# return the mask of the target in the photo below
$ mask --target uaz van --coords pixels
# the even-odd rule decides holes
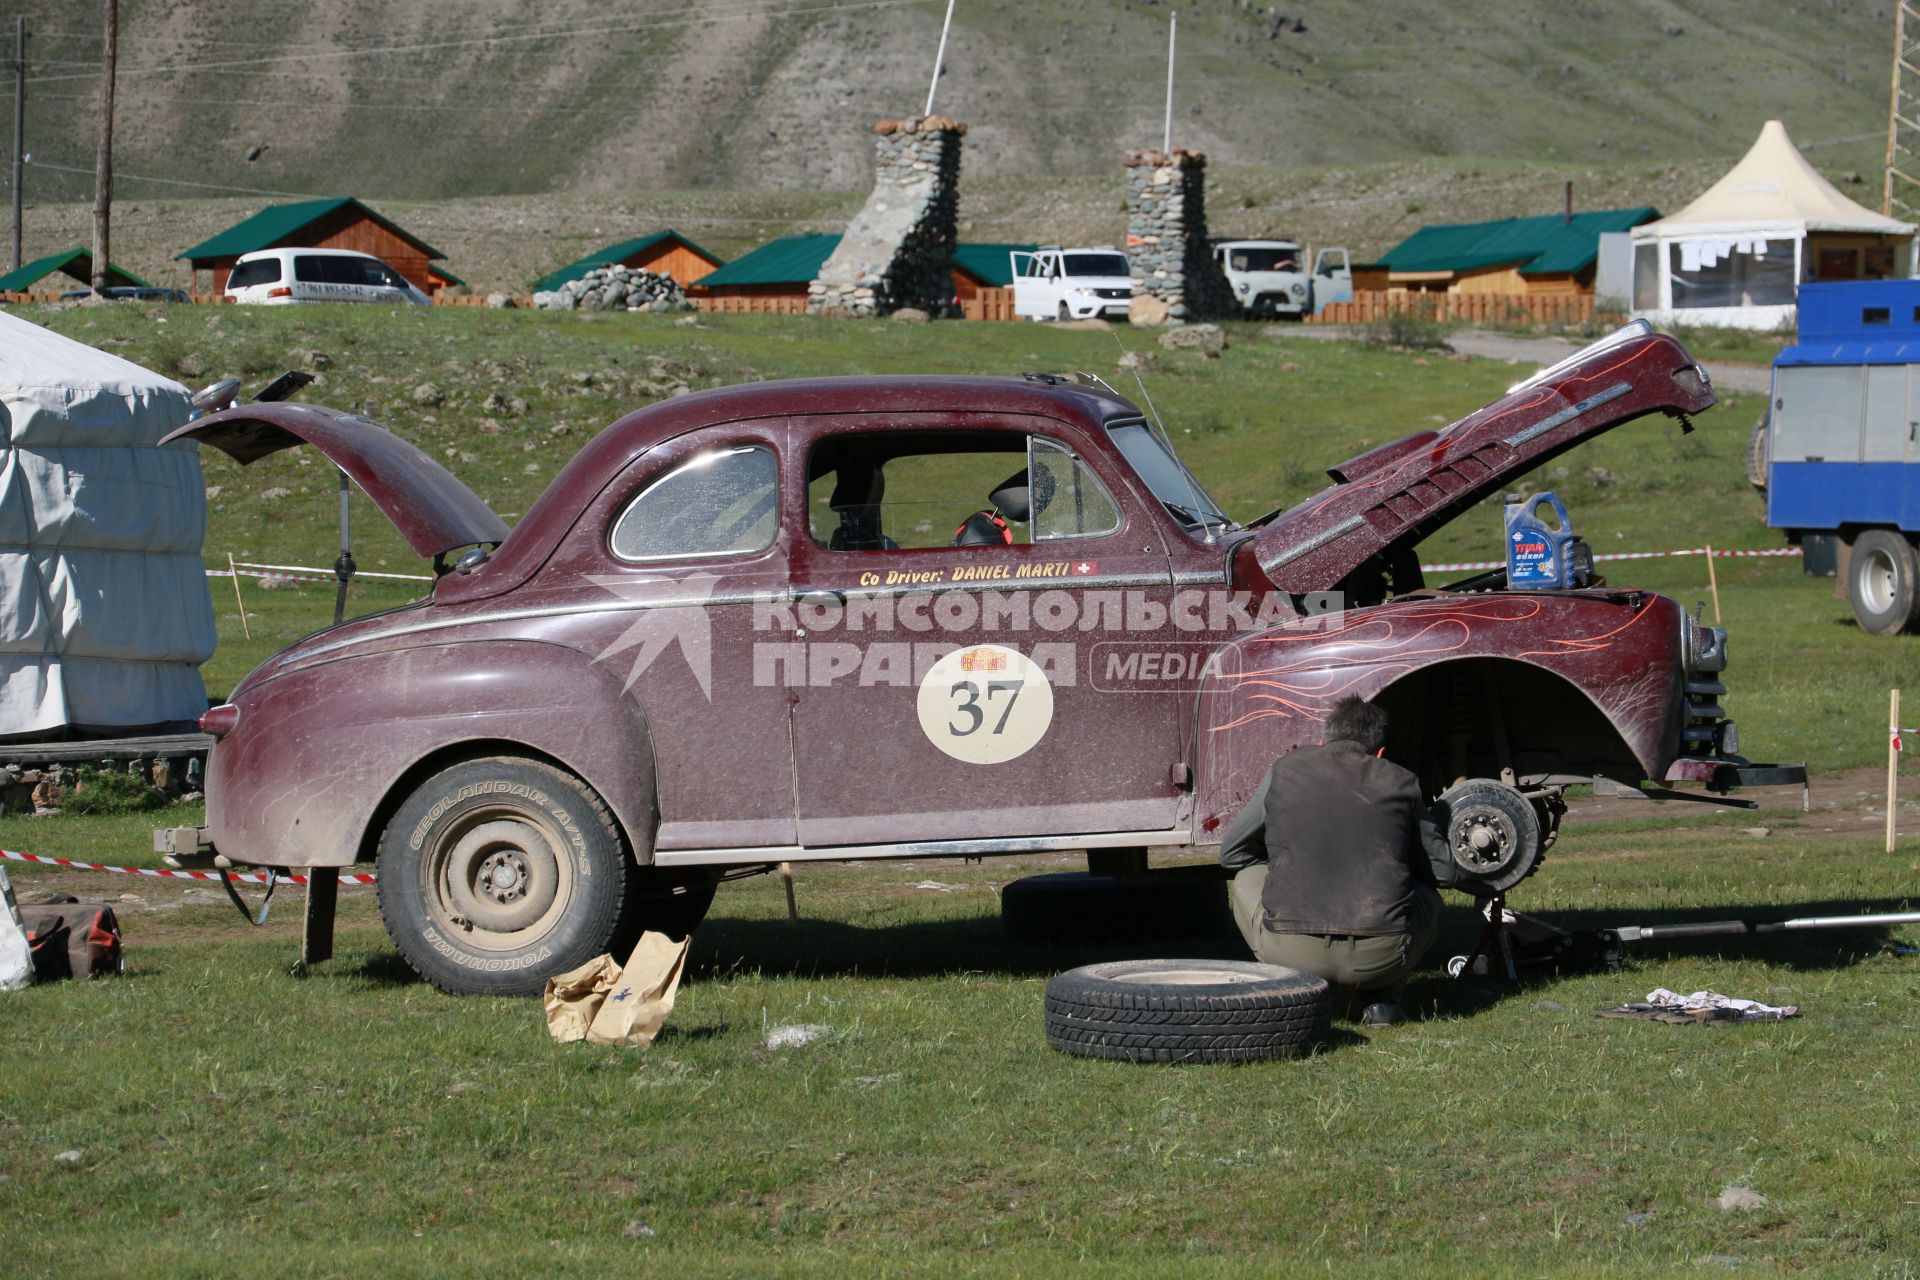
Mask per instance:
[[[283,304],[322,302],[349,302],[430,305],[428,296],[375,256],[351,250],[282,248],[257,251],[240,256],[229,275],[225,291],[226,299],[240,303]]]

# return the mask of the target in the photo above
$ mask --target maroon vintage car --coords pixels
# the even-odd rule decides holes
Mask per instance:
[[[1141,410],[1094,380],[1062,378],[871,377],[758,384],[686,395],[621,418],[572,460],[513,532],[436,462],[371,421],[319,407],[262,403],[213,414],[180,431],[245,461],[306,442],[345,469],[439,573],[427,599],[309,636],[253,671],[209,717],[208,819],[212,844],[233,863],[318,868],[377,862],[382,913],[398,948],[424,977],[454,993],[525,992],[648,927],[687,929],[701,918],[724,871],[789,861],[1089,850],[1110,860],[1213,841],[1276,754],[1317,739],[1332,703],[1355,692],[1392,706],[1395,757],[1414,767],[1442,809],[1458,887],[1490,894],[1529,874],[1552,839],[1568,784],[1664,794],[1672,781],[1726,788],[1802,776],[1748,765],[1718,704],[1726,638],[1660,594],[1605,586],[1510,592],[1498,571],[1434,590],[1422,582],[1415,544],[1522,472],[1602,431],[1648,413],[1688,416],[1715,403],[1705,373],[1677,342],[1633,325],[1524,383],[1487,408],[1333,467],[1333,486],[1296,507],[1240,526],[1220,512]]]

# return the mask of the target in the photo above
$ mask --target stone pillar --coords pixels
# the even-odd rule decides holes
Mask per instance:
[[[953,313],[951,267],[955,243],[961,141],[968,126],[941,115],[878,122],[874,190],[809,288],[809,314],[872,316],[914,307],[936,317]]]
[[[1232,293],[1224,273],[1210,253],[1205,210],[1205,155],[1176,148],[1171,154],[1155,150],[1126,152],[1128,228],[1126,251],[1137,284],[1132,315],[1135,323],[1216,319],[1232,314]]]

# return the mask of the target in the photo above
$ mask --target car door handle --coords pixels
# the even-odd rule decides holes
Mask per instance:
[[[844,594],[838,591],[817,589],[796,594],[794,598],[799,605],[816,608],[838,608],[844,604]]]

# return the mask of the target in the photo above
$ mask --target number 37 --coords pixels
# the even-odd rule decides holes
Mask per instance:
[[[969,736],[978,731],[985,722],[986,713],[982,706],[981,686],[972,681],[961,681],[952,685],[950,692],[960,703],[953,709],[966,720],[964,727],[959,720],[948,725],[952,737]],[[995,735],[1002,734],[1024,683],[1022,680],[988,681],[985,687],[985,705],[990,710],[997,694],[1006,693],[1005,704],[990,732]]]

